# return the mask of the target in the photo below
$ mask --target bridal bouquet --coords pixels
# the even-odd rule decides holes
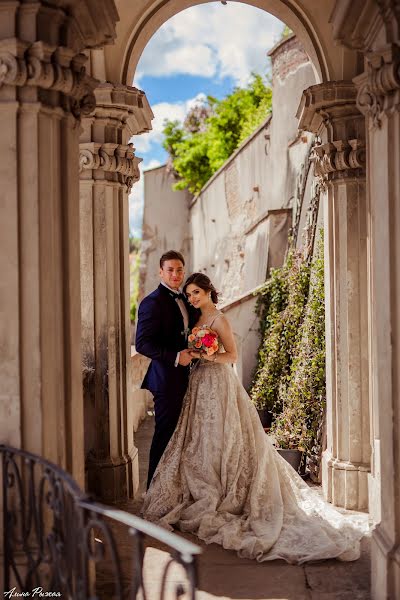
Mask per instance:
[[[217,352],[219,348],[218,334],[210,328],[202,327],[194,327],[191,334],[188,337],[188,342],[189,348],[193,349],[200,352],[205,352],[209,356],[210,356]]]

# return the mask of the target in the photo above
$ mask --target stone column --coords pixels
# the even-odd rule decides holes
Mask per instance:
[[[91,1],[79,0],[66,3],[39,0],[35,2],[0,2],[0,123],[1,139],[0,150],[1,208],[0,237],[2,264],[1,273],[1,372],[0,437],[1,441],[42,455],[69,471],[82,486],[84,480],[82,395],[80,335],[79,183],[78,162],[80,117],[94,108],[95,100],[92,90],[97,82],[86,75],[84,65],[86,58],[81,52],[85,47],[102,43],[113,34],[116,16],[105,19],[105,0],[98,3],[98,21],[90,20]],[[84,35],[79,25],[81,19],[88,20]]]
[[[362,510],[368,508],[368,489],[367,480],[370,464],[368,383],[367,273],[365,155],[365,119],[356,107],[356,87],[350,82],[340,81],[312,86],[304,92],[298,114],[301,127],[320,136],[322,140],[315,152],[315,174],[325,186],[324,216],[326,280],[327,404],[327,446],[322,461],[324,494],[329,501],[345,508]]]
[[[82,334],[85,422],[85,450],[88,478],[87,483],[88,489],[104,500],[113,501],[131,497],[138,482],[137,450],[133,440],[132,396],[133,390],[130,378],[131,355],[130,348],[130,295],[128,195],[134,182],[139,179],[139,159],[135,157],[133,145],[128,143],[131,136],[151,129],[152,114],[143,92],[127,86],[102,83],[95,89],[96,107],[93,116],[84,119],[80,142],[81,283],[82,305]]]
[[[400,597],[400,362],[400,183],[400,51],[398,46],[391,44],[366,56],[364,73],[354,79],[358,89],[358,106],[365,115],[367,123],[368,171],[368,216],[369,244],[368,250],[369,290],[370,401],[371,411],[372,469],[370,480],[371,513],[377,525],[372,536],[372,590],[374,600]]]

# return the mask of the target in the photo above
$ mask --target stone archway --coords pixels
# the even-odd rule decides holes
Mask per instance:
[[[327,18],[327,6],[322,10],[306,0],[251,0],[248,4],[269,11],[289,24],[298,35],[309,53],[321,83],[305,94],[298,115],[303,128],[319,134],[325,143],[321,156],[322,169],[320,175],[327,180],[325,206],[337,206],[326,222],[326,250],[330,296],[327,300],[329,361],[332,366],[328,378],[329,417],[328,422],[328,452],[325,457],[324,486],[327,497],[336,504],[349,508],[364,509],[368,506],[369,436],[368,387],[365,383],[364,361],[352,366],[339,358],[352,355],[357,344],[367,347],[361,326],[353,316],[359,302],[359,312],[366,313],[366,251],[364,242],[366,226],[354,221],[354,229],[348,229],[347,215],[356,205],[361,221],[365,216],[365,161],[363,157],[364,133],[364,120],[356,105],[356,89],[351,80],[361,70],[358,52],[335,44],[332,29]],[[122,2],[118,4],[121,20],[116,43],[101,50],[92,51],[92,74],[109,79],[118,78],[122,87],[132,75],[138,59],[151,35],[171,16],[190,6],[202,3],[195,0],[154,1],[145,9],[138,2],[133,9]],[[357,286],[354,294],[345,283],[350,273]],[[332,0],[328,5],[331,14],[336,3]],[[351,153],[355,160],[350,163],[345,160]],[[338,289],[341,299],[338,303]],[[355,432],[361,426],[361,433]]]
[[[321,82],[343,79],[350,79],[357,73],[357,53],[349,49],[341,47],[334,42],[329,19],[335,4],[335,0],[329,0],[322,5],[313,6],[309,0],[234,0],[265,10],[286,23],[296,34],[309,56],[315,68],[317,80]],[[210,0],[153,0],[144,8],[139,2],[133,7],[126,2],[117,0],[116,4],[120,15],[116,42],[104,49],[104,58],[97,61],[104,77],[130,86],[139,59],[144,48],[157,29],[170,18],[188,7],[210,2]]]
[[[38,2],[33,6],[25,2],[1,3],[0,118],[6,142],[0,146],[1,196],[7,209],[0,235],[4,258],[4,327],[2,331],[2,440],[43,455],[71,471],[80,484],[84,479],[81,351],[80,270],[78,171],[79,120],[98,106],[85,124],[81,161],[95,221],[105,240],[103,259],[109,274],[100,306],[110,343],[117,351],[113,361],[104,353],[96,385],[102,385],[101,372],[111,376],[114,396],[109,395],[96,419],[109,419],[102,427],[98,459],[102,468],[125,494],[133,485],[132,435],[127,429],[128,392],[126,331],[128,310],[127,267],[127,189],[135,176],[137,163],[127,143],[129,135],[147,130],[152,115],[144,94],[131,89],[128,80],[148,38],[169,17],[197,0],[72,0]],[[333,485],[341,480],[365,480],[364,458],[349,451],[361,447],[351,427],[341,427],[340,414],[349,426],[355,410],[365,439],[369,418],[363,409],[366,392],[369,399],[373,450],[372,489],[381,522],[373,537],[374,599],[400,597],[400,515],[399,292],[399,221],[400,99],[399,58],[400,36],[399,0],[326,0],[248,0],[251,5],[269,10],[292,27],[309,52],[322,83],[305,93],[299,116],[304,127],[320,133],[325,141],[316,159],[318,173],[327,181],[329,278],[329,303],[332,368],[330,373],[332,450],[326,464]],[[368,203],[365,211],[365,187],[362,179],[364,126],[357,108],[366,116],[368,140]],[[90,54],[88,70],[100,83],[84,74],[85,52]],[[90,275],[87,289],[92,290],[94,304],[99,298]],[[365,329],[368,333],[368,352],[365,356]],[[368,381],[367,392],[356,383]],[[347,355],[347,365],[336,359]],[[366,213],[366,226],[359,218]]]
[[[400,472],[398,374],[398,334],[397,265],[393,257],[398,256],[398,215],[396,200],[399,190],[395,167],[399,159],[398,114],[400,82],[398,76],[399,54],[399,0],[367,1],[330,0],[322,3],[311,0],[251,0],[247,3],[267,10],[284,21],[295,31],[310,55],[321,83],[305,92],[298,114],[302,127],[320,135],[323,142],[315,161],[317,174],[326,181],[325,203],[327,210],[326,227],[328,343],[328,386],[329,390],[328,451],[325,457],[324,483],[327,496],[337,504],[360,508],[370,504],[376,520],[381,522],[373,537],[373,598],[395,598],[400,594],[399,523]],[[127,87],[143,48],[158,27],[177,12],[200,2],[196,0],[154,0],[148,3],[136,2],[134,6],[122,0],[117,5],[121,19],[117,29],[116,44],[91,52],[92,74],[104,81],[116,81]],[[369,149],[367,174],[365,156],[365,122],[360,110],[366,115]],[[383,177],[379,167],[383,158],[387,167]],[[372,446],[372,473],[369,475]],[[375,53],[364,59],[371,49]],[[367,199],[366,183],[370,191]]]
[[[283,2],[279,0],[240,0],[240,2],[266,11],[285,22],[295,32],[313,63],[319,80],[324,81],[330,79],[330,72],[333,68],[329,57],[324,56],[324,51],[319,42],[318,36],[308,15],[294,2]],[[165,2],[153,3],[153,7],[138,22],[126,23],[131,31],[124,55],[124,59],[120,76],[122,81],[128,83],[133,80],[133,76],[139,59],[146,44],[160,26],[173,16],[186,9],[193,6],[210,3],[210,0],[182,0],[178,2]],[[223,17],[223,11],[220,16]]]

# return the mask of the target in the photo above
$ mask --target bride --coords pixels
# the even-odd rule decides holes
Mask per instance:
[[[279,559],[299,564],[303,562],[337,557],[342,560],[356,560],[359,556],[359,541],[366,530],[366,519],[345,517],[321,499],[277,452],[265,433],[255,408],[231,366],[237,359],[237,352],[233,333],[229,321],[216,307],[218,295],[209,278],[201,273],[194,273],[185,282],[184,291],[190,303],[202,312],[197,326],[207,326],[217,332],[223,349],[211,356],[192,353],[193,358],[199,358],[192,370],[178,425],[160,461],[144,500],[143,511],[144,518],[171,530],[175,527],[182,531],[194,534],[207,543],[218,543],[226,549],[236,550],[242,557],[263,561]]]

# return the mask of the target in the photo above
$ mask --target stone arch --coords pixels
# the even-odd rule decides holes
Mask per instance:
[[[356,52],[338,46],[334,42],[328,17],[332,12],[334,4],[333,0],[326,2],[323,7],[311,10],[308,0],[236,0],[266,11],[285,22],[298,36],[310,58],[315,70],[317,81],[322,82],[338,79],[350,79],[356,74],[357,64]],[[147,10],[141,12],[126,8],[122,1],[116,2],[120,15],[120,23],[116,44],[104,48],[107,80],[118,81],[125,85],[131,85],[137,64],[146,45],[155,32],[170,18],[189,7],[210,2],[210,0],[152,0]]]

